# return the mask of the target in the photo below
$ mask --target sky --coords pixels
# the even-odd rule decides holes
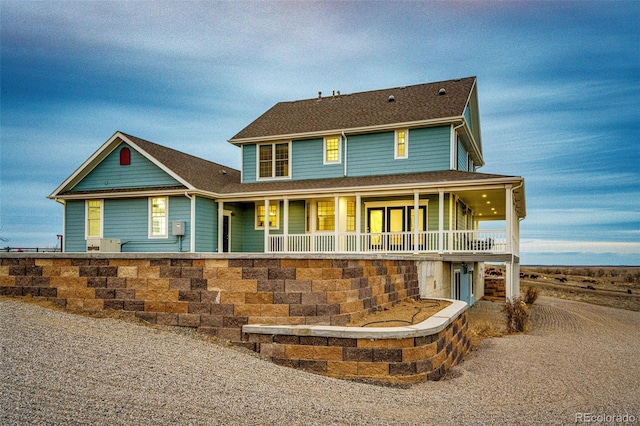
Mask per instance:
[[[486,165],[477,171],[525,177],[527,216],[521,223],[521,265],[640,265],[640,2],[636,1],[450,1],[356,1],[287,2],[283,1],[58,1],[0,0],[1,39],[0,50],[0,234],[2,247],[54,247],[62,230],[62,205],[45,198],[118,130],[234,168],[240,168],[240,150],[226,141],[277,102],[317,97],[318,91],[349,93],[477,76],[482,140]]]

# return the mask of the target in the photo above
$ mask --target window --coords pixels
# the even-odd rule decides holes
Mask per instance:
[[[258,174],[259,178],[284,178],[289,177],[290,166],[289,155],[289,142],[283,142],[285,143],[263,144],[258,146],[259,153],[258,156]]]
[[[279,229],[279,213],[278,208],[279,204],[269,204],[269,227],[272,229]],[[264,203],[262,204],[256,204],[256,229],[264,229],[265,225],[265,207]]]
[[[346,206],[347,214],[347,218],[346,229],[348,232],[351,231],[355,231],[356,229],[356,202],[351,200],[350,200],[348,201],[347,202],[347,208]]]
[[[323,164],[341,163],[341,138],[338,136],[324,138],[324,159]]]
[[[335,201],[319,201],[317,204],[317,231],[330,231],[335,230]]]
[[[155,197],[150,199],[150,229],[149,238],[166,238],[168,235],[168,212],[167,197]]]
[[[397,130],[395,133],[395,143],[394,158],[397,159],[408,158],[408,130]]]
[[[86,225],[86,237],[102,237],[102,222],[103,200],[86,200],[86,216],[87,220]]]
[[[120,151],[120,165],[130,165],[131,161],[131,156],[130,149],[126,147],[123,147]]]

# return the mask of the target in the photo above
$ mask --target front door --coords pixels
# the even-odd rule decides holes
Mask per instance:
[[[230,215],[224,214],[223,219],[223,252],[229,252],[229,245],[230,241],[229,237],[230,221]]]
[[[389,238],[389,249],[395,251],[402,250],[404,246],[403,241],[403,233],[405,230],[405,207],[388,207],[388,214],[387,231],[390,233]]]
[[[369,208],[368,211],[368,223],[369,227],[368,231],[371,235],[370,245],[373,248],[379,249],[382,248],[383,242],[383,238],[381,234],[384,230],[384,226],[385,208]]]

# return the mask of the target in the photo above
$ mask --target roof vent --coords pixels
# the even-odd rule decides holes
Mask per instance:
[[[219,173],[223,175],[226,175],[227,174],[226,170],[222,169],[218,171],[220,172]]]
[[[395,101],[395,97],[392,95],[391,94],[388,98],[388,102],[393,102]]]
[[[438,93],[441,96],[446,94],[446,90],[445,88],[441,88]]]
[[[322,97],[322,93],[320,90],[318,93],[318,99],[321,99]]]

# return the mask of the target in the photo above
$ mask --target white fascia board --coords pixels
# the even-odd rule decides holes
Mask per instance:
[[[161,163],[158,160],[143,149],[127,138],[124,135],[120,134],[121,139],[133,147],[155,165],[158,167],[177,181],[186,187],[190,190],[196,189],[195,187],[178,175]]]
[[[77,169],[57,188],[47,198],[51,199],[62,198],[72,199],[67,197],[59,197],[59,194],[66,189],[71,188],[80,182],[84,178],[108,156],[120,143],[118,140],[125,142],[131,146],[137,151],[154,164],[190,190],[194,190],[195,187],[167,168],[161,163],[147,152],[130,140],[123,134],[117,131]]]
[[[522,178],[518,177],[506,177],[504,178],[492,178],[481,180],[475,180],[425,183],[401,184],[374,186],[358,186],[350,187],[315,189],[311,190],[307,189],[291,190],[287,191],[279,190],[245,193],[237,193],[221,194],[221,198],[226,202],[243,201],[249,201],[259,198],[266,198],[281,199],[285,197],[290,199],[299,198],[312,198],[316,196],[332,196],[336,195],[343,196],[347,194],[354,194],[359,193],[363,195],[370,193],[377,195],[397,195],[401,193],[412,194],[415,189],[424,192],[433,191],[437,193],[439,188],[446,189],[454,189],[459,191],[466,190],[477,190],[503,188],[505,184],[518,184],[522,182]]]
[[[62,192],[67,188],[72,187],[76,184],[92,171],[95,167],[115,149],[115,142],[118,138],[122,138],[123,135],[119,132],[116,132],[96,151],[79,167],[58,187],[47,197],[53,199],[57,198],[57,195]]]
[[[441,125],[449,125],[454,121],[459,121],[459,117],[446,117],[446,118],[397,123],[362,127],[338,129],[330,129],[319,131],[300,133],[276,135],[237,139],[229,139],[228,142],[238,146],[245,144],[252,144],[262,142],[285,140],[315,138],[324,137],[324,136],[344,133],[349,134],[355,134],[372,133],[382,131],[388,131],[405,128],[429,127],[433,127]]]

